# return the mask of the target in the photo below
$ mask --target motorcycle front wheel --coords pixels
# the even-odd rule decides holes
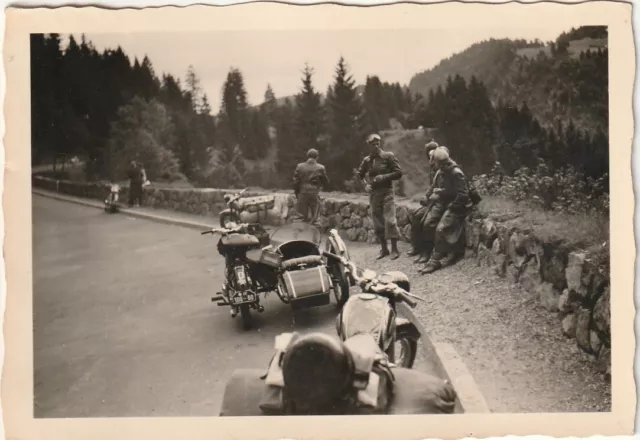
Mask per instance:
[[[394,351],[395,362],[394,363],[400,367],[407,368],[412,368],[414,364],[417,353],[418,341],[407,334],[406,335],[401,330],[396,336]]]

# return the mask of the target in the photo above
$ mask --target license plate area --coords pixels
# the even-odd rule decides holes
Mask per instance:
[[[251,303],[256,302],[257,298],[257,294],[251,292],[247,292],[245,293],[238,293],[233,297],[231,302],[235,305],[247,303]]]

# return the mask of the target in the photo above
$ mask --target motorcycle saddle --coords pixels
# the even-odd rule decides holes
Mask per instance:
[[[232,234],[221,237],[221,244],[224,246],[253,246],[260,245],[260,240],[256,237],[252,235],[248,234]]]

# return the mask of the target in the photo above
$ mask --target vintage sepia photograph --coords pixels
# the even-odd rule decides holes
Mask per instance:
[[[404,5],[424,17],[422,26],[390,26],[283,27],[189,28],[185,9],[175,16],[183,28],[150,25],[149,29],[118,27],[118,12],[91,10],[86,19],[108,18],[110,26],[81,26],[82,8],[72,25],[21,27],[26,75],[24,154],[31,214],[29,279],[32,326],[31,417],[37,420],[210,417],[226,421],[280,416],[382,416],[382,423],[396,423],[394,416],[474,416],[553,414],[612,415],[617,369],[612,367],[612,354],[634,333],[612,335],[615,295],[632,305],[632,286],[614,276],[611,223],[631,229],[631,218],[613,219],[610,206],[616,173],[629,170],[632,131],[613,134],[613,59],[617,42],[630,37],[606,20],[576,13],[575,19],[555,20],[557,10],[531,9],[536,21],[513,5],[517,20],[493,26],[450,24],[444,19],[429,23],[431,5]],[[616,111],[632,113],[628,94]],[[420,429],[421,436],[434,436],[426,420]],[[613,148],[622,148],[617,167],[613,168]],[[618,16],[628,19],[631,10],[618,7]],[[352,7],[331,6],[334,15]],[[380,21],[388,13],[373,9]]]

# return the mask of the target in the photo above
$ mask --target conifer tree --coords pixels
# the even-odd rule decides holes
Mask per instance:
[[[325,116],[321,102],[321,96],[315,89],[313,85],[312,78],[314,71],[306,64],[303,71],[302,84],[302,88],[295,98],[295,116],[296,136],[299,146],[296,153],[300,155],[300,161],[304,156],[304,152],[311,148],[320,150],[319,138],[324,129]]]
[[[349,73],[347,64],[342,56],[338,62],[335,71],[334,82],[327,100],[330,115],[328,131],[330,140],[330,144],[325,161],[329,178],[333,185],[340,189],[344,189],[344,182],[352,177],[352,171],[367,153],[365,141],[367,127],[364,120],[364,112],[362,104],[356,94],[355,82]]]

